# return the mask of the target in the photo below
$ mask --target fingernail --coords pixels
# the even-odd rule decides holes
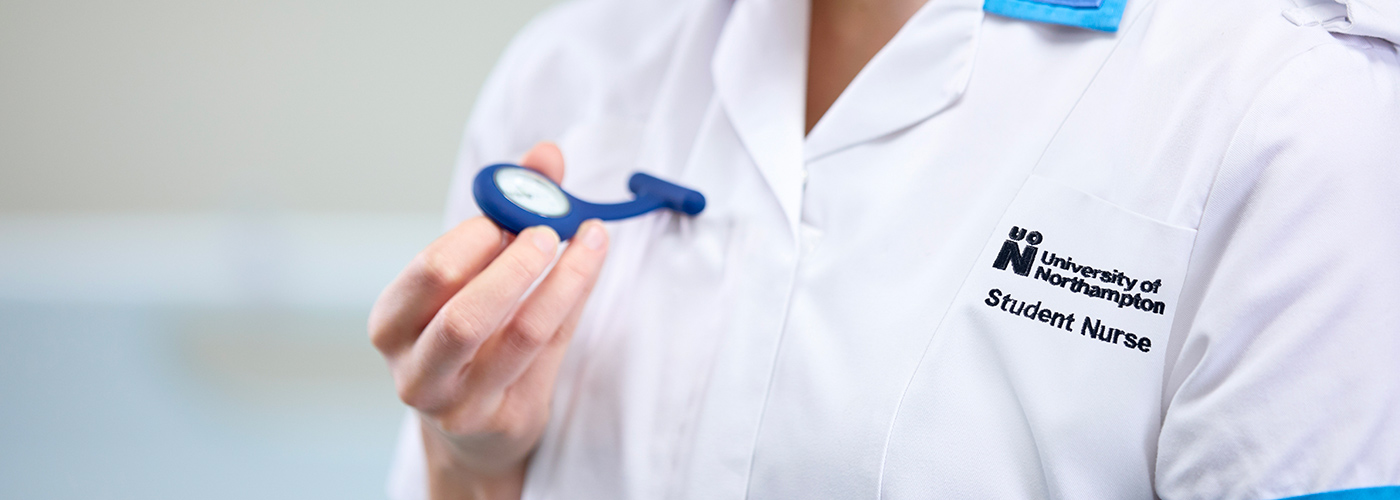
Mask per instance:
[[[588,249],[597,250],[601,249],[604,244],[605,238],[605,230],[601,222],[591,221],[586,223],[587,227],[582,238],[582,242]]]
[[[552,229],[544,226],[540,226],[531,231],[531,239],[537,248],[546,253],[554,253],[557,245],[557,236]]]

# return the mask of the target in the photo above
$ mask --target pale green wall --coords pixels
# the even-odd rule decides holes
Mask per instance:
[[[0,213],[95,211],[196,211],[259,208],[305,211],[436,211],[442,206],[446,183],[463,122],[483,79],[512,34],[554,0],[447,1],[329,0],[130,0],[126,1],[0,0]]]
[[[461,130],[479,85],[514,31],[553,0],[448,1],[434,0],[134,0],[128,1],[0,0],[0,499],[381,499],[403,408],[387,370],[365,333],[368,312],[380,289],[440,231],[446,184]]]

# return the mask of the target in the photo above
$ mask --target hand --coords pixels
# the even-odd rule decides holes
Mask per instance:
[[[532,227],[513,237],[482,216],[462,223],[428,246],[382,293],[370,314],[369,329],[372,342],[388,361],[400,398],[420,414],[429,472],[431,498],[519,498],[528,456],[538,442],[546,424],[556,374],[584,304],[600,272],[608,242],[605,228],[596,220],[585,222],[554,268],[526,300],[520,299],[555,257],[559,243],[557,233],[546,227]],[[542,142],[525,155],[520,164],[539,170],[556,182],[563,181],[563,158],[556,146]]]

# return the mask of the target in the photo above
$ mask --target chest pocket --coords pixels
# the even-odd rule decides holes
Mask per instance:
[[[1001,498],[1152,498],[1151,473],[1159,424],[1164,355],[1195,231],[1145,217],[1041,175],[1032,175],[1022,187],[988,241],[910,381],[891,428],[881,488],[883,498],[974,497]]]

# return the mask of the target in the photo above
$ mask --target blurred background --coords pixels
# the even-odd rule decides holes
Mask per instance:
[[[458,139],[478,88],[511,35],[552,0],[241,0],[130,0],[126,1],[0,0],[0,499],[249,499],[380,498],[402,411],[383,363],[368,344],[364,322],[376,294],[415,253],[436,236]]]

